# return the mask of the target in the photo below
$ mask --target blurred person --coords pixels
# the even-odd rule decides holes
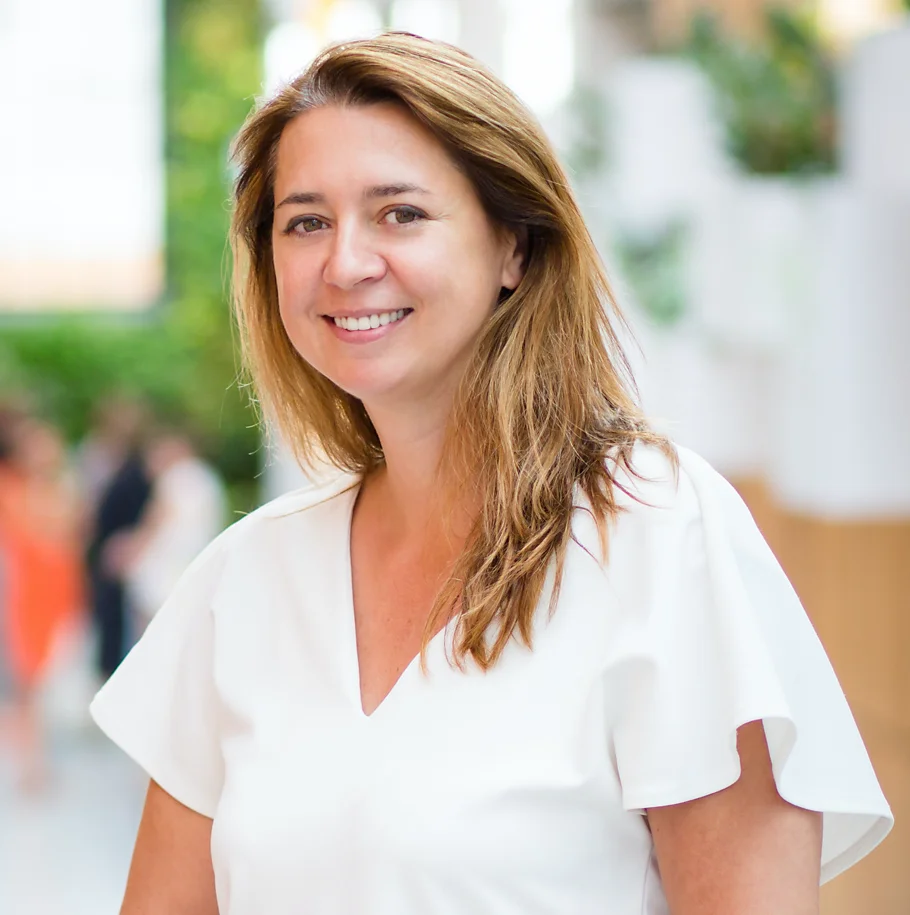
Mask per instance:
[[[141,520],[151,493],[151,481],[143,458],[142,444],[148,419],[147,411],[139,402],[116,398],[106,402],[99,408],[97,425],[83,444],[80,454],[81,469],[89,492],[95,496],[88,524],[86,563],[90,585],[92,620],[96,636],[95,666],[97,675],[104,680],[117,668],[129,648],[125,584],[122,570],[107,559],[109,544],[124,534],[131,532]]]
[[[10,464],[12,457],[13,428],[20,417],[18,411],[8,404],[0,402],[0,491],[2,491],[2,483],[12,471]],[[7,595],[5,574],[6,562],[2,538],[0,538],[0,702],[9,693],[11,685],[3,638],[5,627]],[[0,718],[0,732],[4,722]]]
[[[28,417],[17,422],[11,431],[7,461],[0,471],[0,550],[4,558],[4,623],[3,644],[13,684],[13,705],[17,740],[22,759],[22,786],[34,790],[47,783],[48,771],[37,696],[57,641],[67,623],[72,623],[83,606],[84,592],[78,541],[79,503],[72,475],[68,473],[64,443],[58,431],[49,424]]]
[[[148,410],[141,400],[132,397],[115,395],[101,400],[94,409],[90,429],[77,448],[75,454],[75,464],[84,498],[93,508],[97,508],[106,489],[126,460],[135,453],[145,426],[149,421]]]
[[[597,254],[552,148],[519,99],[471,57],[449,46],[395,33],[332,47],[252,114],[238,137],[233,224],[237,310],[260,402],[304,461],[323,454],[338,468],[333,478],[274,500],[231,527],[196,559],[125,662],[92,703],[96,720],[152,777],[121,911],[243,915],[508,915],[609,912],[613,915],[801,915],[819,910],[819,885],[869,852],[890,830],[891,815],[831,666],[794,593],[737,493],[702,459],[653,432],[639,409],[615,330],[622,322]]]
[[[226,517],[226,500],[223,485],[216,471],[199,456],[189,435],[176,429],[165,429],[152,436],[145,453],[145,464],[152,483],[151,497],[138,525],[131,531],[111,540],[108,546],[108,567],[113,571],[120,570],[126,583],[130,606],[138,615],[138,629],[142,631],[171,592],[190,563],[224,528]]]

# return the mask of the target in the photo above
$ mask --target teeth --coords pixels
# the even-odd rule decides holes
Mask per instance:
[[[357,318],[351,317],[334,317],[334,324],[348,331],[359,331],[371,329],[401,320],[406,312],[403,308],[393,312],[385,312]]]

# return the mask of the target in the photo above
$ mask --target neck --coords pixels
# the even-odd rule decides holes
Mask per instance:
[[[384,466],[373,474],[366,483],[373,491],[374,499],[383,505],[389,523],[403,539],[417,539],[446,530],[448,534],[462,538],[470,528],[470,500],[465,493],[458,492],[453,499],[447,479],[444,450],[450,407],[418,402],[407,406],[398,405],[393,409],[371,408],[369,413],[380,440],[385,458]]]

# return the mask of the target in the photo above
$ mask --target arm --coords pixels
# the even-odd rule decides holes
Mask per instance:
[[[139,829],[120,915],[218,915],[210,848],[212,820],[185,807],[152,781],[149,788]]]
[[[109,539],[105,548],[104,562],[107,573],[121,578],[127,576],[140,559],[154,537],[167,522],[172,512],[171,508],[161,496],[153,494],[138,524],[134,527],[115,534]]]
[[[673,915],[815,915],[819,912],[819,890],[822,826],[822,815],[787,804],[777,792],[761,722],[751,722],[737,732],[737,745],[743,774],[735,784],[718,793],[673,806],[648,809],[648,816],[667,900]]]

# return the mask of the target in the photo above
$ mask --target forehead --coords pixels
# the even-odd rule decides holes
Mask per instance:
[[[290,188],[323,191],[328,188],[309,187],[315,182],[338,187],[406,180],[424,186],[428,183],[464,186],[467,181],[436,137],[402,107],[391,103],[379,103],[365,106],[325,106],[301,114],[286,126],[279,141],[275,182],[277,196]]]

